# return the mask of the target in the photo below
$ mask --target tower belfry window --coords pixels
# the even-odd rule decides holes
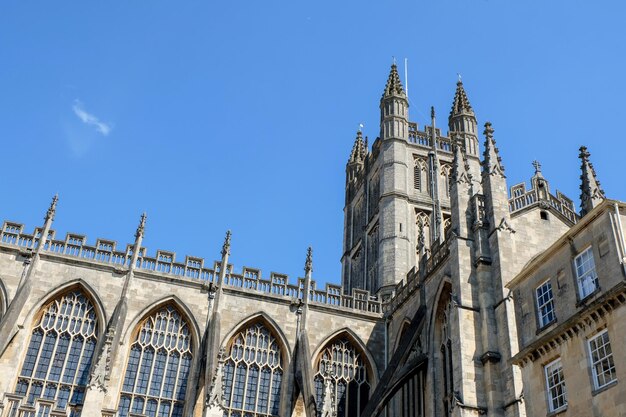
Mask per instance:
[[[421,171],[420,166],[416,163],[414,166],[414,189],[421,191]]]

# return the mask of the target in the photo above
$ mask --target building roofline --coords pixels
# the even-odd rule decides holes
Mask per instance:
[[[575,236],[603,214],[609,211],[616,203],[621,209],[626,209],[626,203],[616,200],[606,199],[584,216],[555,242],[542,253],[535,257],[510,281],[504,287],[511,289],[521,282],[525,278],[543,264],[547,258],[553,256],[562,246],[566,245],[569,239]]]

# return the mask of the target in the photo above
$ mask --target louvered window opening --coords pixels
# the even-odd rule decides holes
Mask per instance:
[[[226,410],[223,417],[262,417],[279,416],[279,409],[281,386],[283,375],[283,365],[280,347],[278,341],[263,323],[255,323],[237,333],[229,349],[229,355],[224,364],[224,395]]]
[[[47,304],[32,331],[31,339],[19,375],[15,391],[17,395],[23,396],[22,405],[37,408],[39,415],[49,413],[52,407],[65,412],[71,417],[80,416],[90,369],[97,340],[98,323],[93,304],[81,291],[76,290],[64,294]],[[43,403],[40,407],[36,404],[39,399],[53,402],[53,406]]]
[[[151,315],[143,321],[131,347],[118,408],[118,417],[127,417],[130,413],[154,417],[182,417],[189,374],[193,356],[191,345],[192,339],[189,325],[177,309],[172,306],[166,306]]]
[[[337,417],[359,417],[365,406],[369,397],[370,386],[366,364],[362,355],[347,338],[341,338],[330,343],[322,352],[317,371],[314,379],[317,403],[319,412],[317,416],[321,416],[325,377],[330,379],[332,400]]]

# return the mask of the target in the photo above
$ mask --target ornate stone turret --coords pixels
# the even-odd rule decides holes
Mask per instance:
[[[367,153],[367,149],[362,136],[362,132],[359,130],[356,137],[346,168],[346,184],[349,184],[358,178],[359,173],[362,171]]]
[[[583,216],[589,212],[598,205],[605,199],[605,195],[597,178],[592,164],[589,159],[590,155],[585,146],[581,146],[579,157],[581,160],[581,170],[582,172],[580,178],[582,182],[580,186],[581,192],[580,198],[581,200],[581,216]]]
[[[451,137],[462,140],[467,155],[478,157],[479,151],[478,152],[477,123],[475,115],[463,86],[463,83],[459,80],[457,84],[455,95],[449,118],[448,124]]]
[[[379,147],[380,151],[380,197],[379,201],[378,256],[387,260],[377,266],[376,276],[378,282],[371,285],[372,292],[377,290],[382,299],[392,293],[398,277],[404,277],[410,268],[409,261],[410,257],[414,257],[415,249],[408,239],[415,221],[408,202],[408,166],[406,157],[408,146],[408,101],[394,62],[391,69],[380,103],[381,118]]]
[[[380,102],[381,118],[381,130],[380,135],[381,139],[408,139],[408,101],[397,71],[396,63],[392,64],[390,73]]]

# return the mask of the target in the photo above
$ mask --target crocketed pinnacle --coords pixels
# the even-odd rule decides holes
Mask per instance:
[[[222,257],[224,257],[228,255],[230,255],[231,237],[232,233],[229,229],[226,233],[225,241],[224,242],[221,253]]]
[[[502,163],[498,148],[496,146],[493,136],[494,130],[490,122],[486,122],[484,131],[485,139],[484,151],[483,156],[484,156],[483,165],[483,174],[490,175],[497,175],[505,179],[504,171],[504,167]]]
[[[462,152],[462,148],[460,144],[456,144],[454,148],[454,152],[452,168],[452,178],[454,182],[458,184],[462,183],[471,184],[471,174],[469,173],[467,160]]]
[[[307,252],[304,270],[306,275],[307,274],[313,271],[312,251],[312,247],[308,246]]]
[[[135,234],[135,238],[137,239],[141,237],[143,237],[145,230],[145,224],[147,219],[147,215],[144,211],[140,217],[140,221]]]
[[[474,114],[474,113],[466,93],[463,87],[463,83],[460,81],[458,81],[452,108],[450,113],[450,117],[462,114]]]
[[[581,146],[579,157],[581,160],[581,186],[580,184],[581,193],[580,197],[581,201],[581,215],[585,215],[598,205],[605,199],[605,194],[596,175],[595,170],[589,158],[590,154],[585,146]]]
[[[54,217],[56,212],[56,208],[58,201],[58,193],[54,195],[54,196],[44,218],[44,221],[50,220],[54,220]]]
[[[365,144],[363,140],[362,133],[361,131],[357,131],[357,135],[350,155],[349,163],[362,163],[365,159],[366,153],[366,149]]]
[[[406,96],[398,73],[396,64],[394,63],[391,67],[390,73],[386,84],[384,93],[383,94],[383,98],[395,95]]]

